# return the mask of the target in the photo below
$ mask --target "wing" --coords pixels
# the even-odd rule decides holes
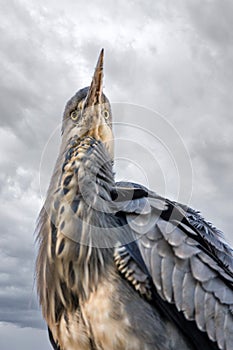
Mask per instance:
[[[138,185],[123,183],[117,183],[115,196],[121,202],[125,199],[127,203],[127,209],[119,213],[123,215],[136,238],[136,243],[119,248],[115,251],[115,260],[118,268],[140,293],[153,302],[158,297],[162,306],[181,327],[186,327],[186,333],[192,332],[191,324],[195,324],[197,329],[207,334],[212,344],[211,349],[217,348],[227,350],[233,350],[233,251],[224,239],[223,234],[202,218],[199,213],[180,204],[169,201]],[[150,279],[155,289],[156,295],[151,292]],[[141,209],[135,211],[135,206]],[[142,210],[141,200],[144,204]]]

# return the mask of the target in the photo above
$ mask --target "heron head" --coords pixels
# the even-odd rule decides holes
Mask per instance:
[[[86,136],[90,136],[101,142],[105,143],[107,148],[113,157],[113,145],[112,122],[112,118],[111,107],[108,99],[103,93],[103,66],[104,50],[102,49],[99,56],[92,80],[90,86],[79,90],[68,102],[64,111],[62,131],[63,133],[63,142],[67,143],[72,137],[76,136],[81,139]]]

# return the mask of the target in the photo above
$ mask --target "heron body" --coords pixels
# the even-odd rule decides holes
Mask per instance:
[[[37,287],[43,314],[49,328],[50,339],[54,349],[61,350],[170,350],[178,348],[182,350],[213,349],[233,350],[233,253],[220,232],[204,221],[198,213],[187,207],[170,201],[139,185],[131,183],[115,183],[113,169],[113,138],[111,125],[112,121],[110,103],[102,92],[103,50],[99,58],[90,88],[81,89],[68,103],[64,112],[62,142],[59,155],[50,184],[46,201],[39,217],[38,228],[39,250],[37,260]]]

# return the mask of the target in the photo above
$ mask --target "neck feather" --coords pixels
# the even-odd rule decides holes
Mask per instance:
[[[71,307],[66,303],[77,303],[77,299],[72,296],[77,295],[79,299],[87,299],[90,293],[97,285],[102,274],[106,272],[112,261],[112,230],[115,225],[114,216],[108,210],[111,199],[110,191],[114,184],[114,178],[112,170],[112,161],[104,144],[89,137],[83,139],[71,139],[63,155],[59,157],[48,193],[47,199],[39,219],[38,234],[40,245],[37,262],[38,288],[40,299],[44,307],[44,316],[49,321],[57,321],[63,308]],[[50,301],[57,300],[57,304]],[[67,296],[67,292],[73,295]]]

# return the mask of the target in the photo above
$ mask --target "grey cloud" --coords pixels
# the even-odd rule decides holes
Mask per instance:
[[[16,348],[20,350],[22,349],[27,350],[51,350],[51,346],[48,343],[48,339],[46,331],[42,330],[34,329],[30,327],[26,328],[19,328],[13,325],[9,324],[0,323],[0,328],[1,348],[4,350],[12,350]]]
[[[216,0],[212,1],[199,1],[191,1],[186,4],[190,17],[194,23],[197,29],[205,39],[206,37],[207,41],[211,40],[210,44],[216,44],[216,46],[224,46],[225,49],[231,45],[233,40],[231,33],[232,22],[233,16],[233,5],[231,1],[225,0],[220,2]]]

